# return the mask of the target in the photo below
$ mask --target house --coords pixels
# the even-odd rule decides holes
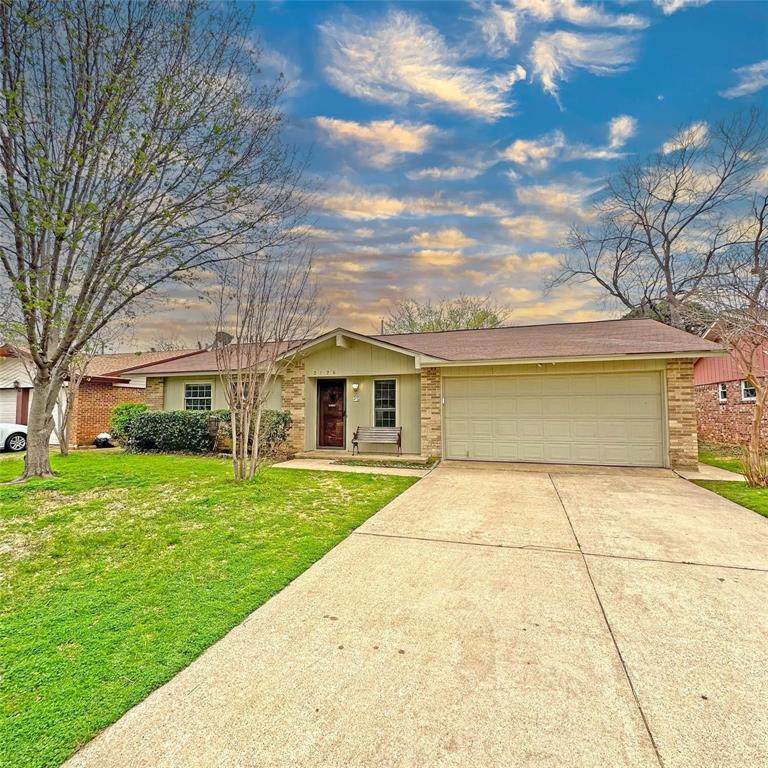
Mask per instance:
[[[698,434],[702,441],[727,445],[737,445],[746,442],[751,425],[755,406],[756,394],[754,387],[744,380],[742,367],[734,353],[726,356],[701,358],[694,367],[694,378]],[[768,344],[754,350],[753,367],[755,375],[761,378],[768,376]],[[714,325],[703,338],[711,340],[717,340],[717,329]],[[764,440],[768,438],[768,420],[764,420],[761,429]]]
[[[73,447],[91,445],[98,433],[110,430],[111,412],[115,405],[125,402],[144,402],[146,377],[139,375],[120,376],[119,370],[177,357],[187,352],[137,352],[97,355],[88,362],[86,373],[76,395],[70,434],[70,442]],[[0,350],[0,422],[27,424],[32,394],[31,366],[25,361],[24,353],[9,345],[1,345]],[[59,444],[55,431],[51,438],[51,444]],[[54,412],[54,419],[58,422],[60,414],[58,408]]]
[[[292,414],[291,447],[295,452],[348,452],[357,426],[401,426],[403,452],[456,459],[671,467],[691,467],[697,464],[697,441],[692,369],[697,359],[725,354],[718,344],[653,321],[641,319],[388,335],[365,335],[341,327],[309,341],[295,343],[285,355],[286,368],[270,394],[268,407],[283,408]],[[152,408],[169,410],[218,408],[226,405],[213,351],[205,351],[131,370],[146,377],[146,403]],[[362,450],[394,450],[394,446],[365,445]]]

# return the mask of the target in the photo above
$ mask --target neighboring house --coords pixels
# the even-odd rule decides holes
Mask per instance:
[[[89,363],[75,401],[70,439],[72,446],[91,445],[99,432],[109,431],[111,412],[115,405],[124,402],[145,402],[145,377],[140,375],[120,375],[120,369],[166,360],[191,352],[140,352],[108,354],[95,356]],[[0,422],[27,424],[32,395],[31,368],[16,348],[6,345],[0,347]],[[58,444],[55,433],[51,437],[51,444]],[[59,417],[58,408],[54,413],[55,420]]]
[[[357,426],[401,426],[403,452],[465,460],[512,461],[668,467],[693,467],[697,461],[696,417],[693,386],[693,366],[698,358],[725,354],[720,345],[651,320],[620,320],[476,330],[369,336],[340,328],[293,347],[286,357],[286,369],[270,395],[269,407],[281,407],[292,414],[291,447],[295,451],[351,451],[352,437]],[[147,377],[147,405],[157,409],[205,409],[225,406],[214,353],[206,351],[131,370]],[[363,445],[363,450],[382,452],[395,446]]]
[[[694,379],[699,439],[704,441],[729,445],[737,445],[746,442],[751,425],[755,404],[755,390],[743,377],[743,373],[735,356],[731,354],[724,357],[703,358],[697,362],[694,371]],[[768,345],[754,351],[754,373],[762,379],[768,375]],[[714,326],[703,338],[711,340],[717,340],[716,330]],[[764,438],[768,440],[768,419],[764,419],[761,430]]]

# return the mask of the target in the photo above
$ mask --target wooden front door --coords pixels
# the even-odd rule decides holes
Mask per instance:
[[[317,386],[318,392],[318,447],[324,447],[345,448],[344,414],[345,408],[345,380],[341,380],[318,380]]]

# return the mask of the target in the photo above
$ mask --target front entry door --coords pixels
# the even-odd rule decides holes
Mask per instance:
[[[318,447],[324,447],[345,448],[344,432],[345,386],[345,380],[341,380],[318,380],[317,386],[318,392]]]

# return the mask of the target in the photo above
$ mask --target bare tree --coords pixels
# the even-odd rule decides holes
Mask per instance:
[[[727,256],[722,275],[706,281],[701,293],[709,310],[715,312],[718,318],[714,327],[718,340],[727,346],[740,371],[741,376],[755,389],[755,400],[749,434],[745,447],[745,473],[748,483],[753,486],[768,487],[768,468],[762,434],[768,398],[768,195],[759,195],[754,198],[751,210],[750,240],[732,249]]]
[[[703,123],[684,128],[653,157],[644,162],[629,164],[610,182],[595,207],[595,224],[587,227],[572,227],[567,243],[569,247],[554,285],[570,282],[596,282],[612,300],[630,310],[664,318],[675,327],[684,328],[687,321],[686,303],[696,300],[704,281],[722,273],[725,255],[749,241],[749,216],[745,214],[756,177],[763,171],[768,134],[764,116],[755,110],[720,123],[711,130]]]
[[[278,106],[283,82],[264,83],[240,12],[230,4],[211,5],[191,0],[3,0],[0,4],[0,69],[3,93],[0,99],[0,281],[12,297],[35,372],[24,477],[51,475],[48,447],[57,395],[74,359],[99,330],[169,280],[196,280],[201,269],[226,260],[258,258],[291,237],[286,221],[299,218],[304,205],[299,187],[301,166],[280,138],[284,118]]]
[[[317,300],[315,287],[311,279],[312,262],[308,252],[293,248],[288,248],[265,259],[233,262],[221,269],[221,288],[219,297],[216,339],[222,342],[215,345],[216,359],[230,414],[233,466],[235,479],[241,481],[253,479],[261,462],[259,437],[265,403],[277,380],[293,359],[292,353],[300,343],[316,333],[324,313]]]
[[[388,316],[382,322],[382,330],[387,333],[403,333],[484,328],[492,328],[502,326],[510,313],[508,309],[495,303],[490,297],[477,297],[461,295],[453,299],[443,299],[437,302],[430,301],[420,302],[415,299],[406,299],[395,304]]]

